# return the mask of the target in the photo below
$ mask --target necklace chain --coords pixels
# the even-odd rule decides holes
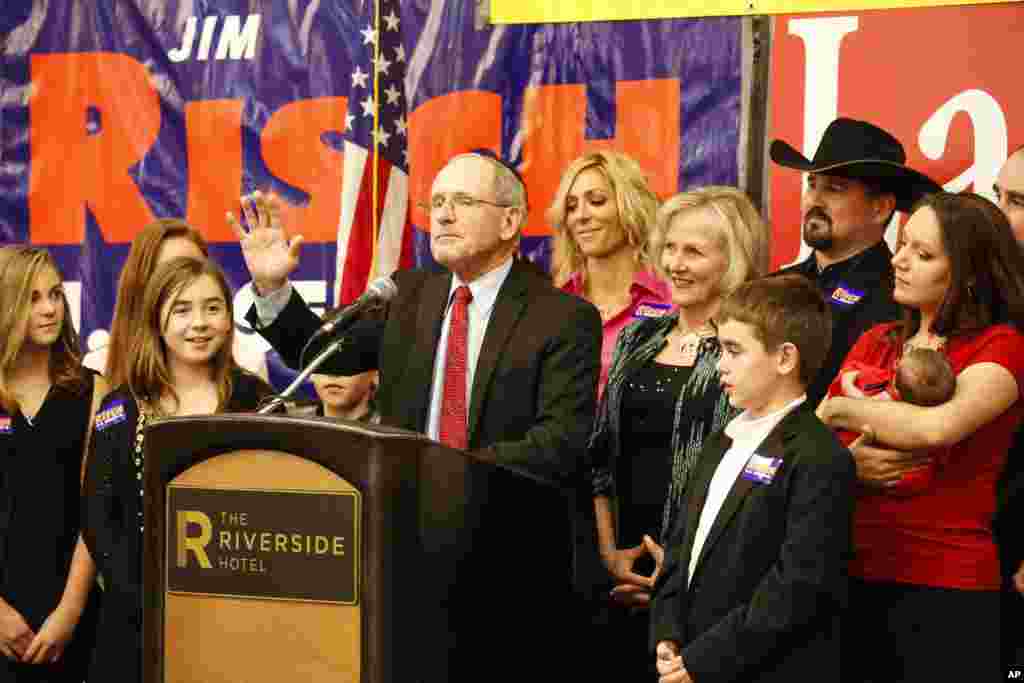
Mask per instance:
[[[680,333],[679,344],[679,351],[685,353],[695,351],[697,346],[706,338],[714,336],[714,330],[708,321],[694,328],[683,328],[677,324],[676,330]]]

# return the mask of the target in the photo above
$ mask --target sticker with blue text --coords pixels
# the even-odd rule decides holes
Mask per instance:
[[[668,303],[652,302],[640,302],[634,311],[633,317],[638,319],[653,318],[658,318],[667,315],[671,310],[672,304]]]
[[[833,292],[831,298],[831,303],[846,307],[856,305],[864,297],[864,292],[849,287],[843,283],[840,283]]]
[[[96,414],[95,426],[98,431],[102,431],[111,426],[125,421],[127,417],[124,400],[116,400]]]
[[[748,461],[741,474],[742,478],[755,483],[764,484],[768,484],[772,482],[784,459],[765,456],[754,453]]]

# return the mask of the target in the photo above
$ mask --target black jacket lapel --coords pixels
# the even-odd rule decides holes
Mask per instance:
[[[403,426],[424,433],[428,431],[427,422],[435,361],[443,319],[451,286],[451,276],[429,278],[423,285],[417,312],[414,343],[410,344],[410,361],[401,384],[407,390],[394,397],[395,403],[408,405]]]
[[[760,485],[739,475],[732,486],[709,531],[701,550],[701,554],[695,567],[694,574],[699,570],[703,560],[715,545],[725,529],[754,487]],[[799,406],[796,411],[789,412],[753,452],[763,456],[775,458],[784,458],[784,452],[783,445],[786,437],[800,410]]]
[[[698,457],[696,475],[692,478],[684,499],[685,510],[683,531],[679,571],[688,574],[695,536],[701,514],[708,494],[711,479],[726,452],[732,444],[732,440],[720,431],[702,450]]]
[[[497,295],[476,365],[468,415],[468,445],[475,447],[485,396],[502,353],[509,341],[515,328],[525,309],[527,301],[528,275],[516,261]]]

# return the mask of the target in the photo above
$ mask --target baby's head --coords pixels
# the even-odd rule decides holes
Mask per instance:
[[[952,398],[956,387],[956,378],[948,361],[940,351],[926,348],[912,348],[905,353],[897,366],[894,383],[902,401],[921,406],[934,406],[944,403]]]

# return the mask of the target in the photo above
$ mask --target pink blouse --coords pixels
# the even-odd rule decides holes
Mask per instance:
[[[630,288],[631,301],[629,305],[610,319],[603,321],[600,380],[598,390],[599,398],[603,393],[607,380],[616,340],[620,331],[630,323],[640,318],[660,317],[673,311],[668,284],[649,271],[641,268],[636,274]],[[560,287],[563,291],[582,297],[583,289],[582,273],[576,272]]]

